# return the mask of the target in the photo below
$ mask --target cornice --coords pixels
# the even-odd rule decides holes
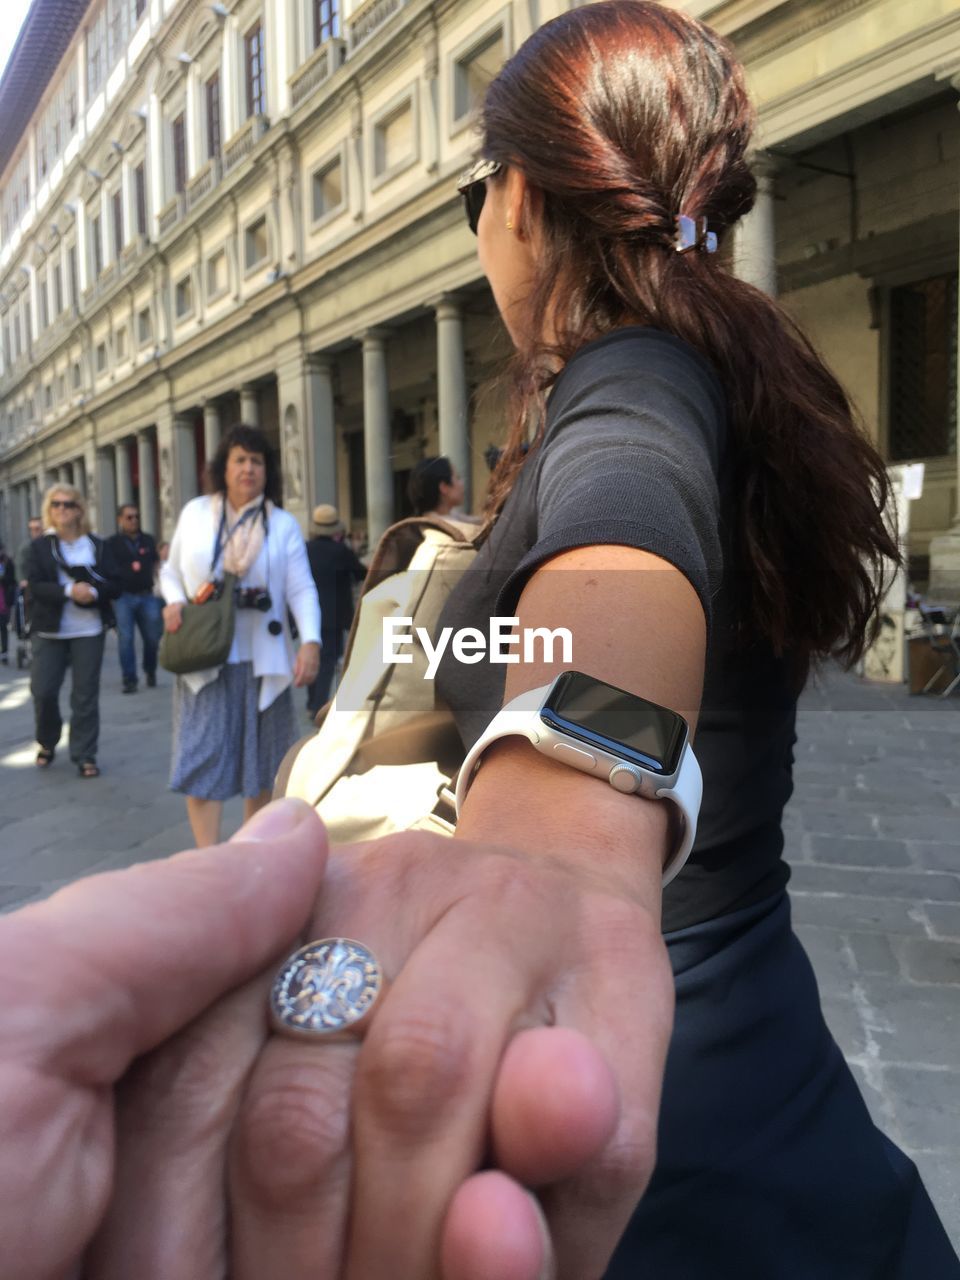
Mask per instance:
[[[747,66],[772,54],[786,51],[793,44],[858,10],[873,7],[881,0],[788,0],[773,11],[735,33],[733,40],[738,55]]]

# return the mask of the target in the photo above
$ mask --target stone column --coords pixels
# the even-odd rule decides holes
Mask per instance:
[[[465,490],[464,509],[470,510],[471,476],[471,461],[467,420],[467,395],[463,337],[463,322],[461,305],[455,297],[445,296],[435,305],[437,327],[438,415],[440,453],[448,457],[464,482]]]
[[[777,296],[775,226],[775,176],[778,169],[778,162],[767,153],[759,152],[752,159],[752,167],[757,181],[758,189],[754,208],[735,226],[734,237],[733,268],[735,275],[773,297]]]
[[[310,413],[308,436],[310,489],[308,496],[311,507],[321,503],[331,503],[338,506],[337,462],[333,381],[333,361],[317,354],[307,359],[308,401]]]
[[[240,393],[240,408],[241,422],[246,425],[253,426],[259,426],[259,410],[256,386],[251,383],[241,384]]]
[[[931,539],[929,548],[930,562],[929,594],[935,599],[960,603],[960,421],[955,426],[956,469],[952,525],[949,529]],[[955,376],[960,387],[960,349],[955,354]],[[960,75],[951,76],[950,82],[955,91],[960,92]],[[960,101],[956,105],[960,110]]]
[[[171,407],[165,406],[158,413],[155,427],[158,451],[159,473],[158,478],[159,506],[158,523],[153,531],[158,540],[172,538],[180,507],[176,490],[177,474],[175,455],[174,416]]]
[[[204,441],[205,458],[208,464],[213,460],[221,439],[221,426],[219,409],[216,401],[206,400],[203,407]]]
[[[76,458],[73,464],[74,480],[74,484],[87,499],[88,495],[88,485],[85,462],[83,456]]]
[[[137,432],[137,442],[139,485],[139,501],[141,528],[157,537],[160,528],[158,490],[152,437],[150,431],[145,429]]]
[[[182,510],[183,506],[199,494],[194,426],[192,419],[178,416],[174,420],[175,458],[175,489],[178,500],[178,509]]]
[[[117,486],[115,447],[107,446],[97,452],[97,460],[98,523],[99,531],[105,535],[114,533],[116,526]]]
[[[129,442],[125,439],[120,441],[114,446],[117,506],[133,503],[134,497],[132,469]],[[104,513],[108,519],[110,513]]]
[[[393,520],[393,474],[391,462],[391,441],[388,386],[386,362],[386,341],[390,332],[383,329],[371,329],[362,336],[363,360],[364,431],[365,474],[367,509],[368,539],[371,547]]]
[[[57,483],[73,486],[72,469],[70,464],[62,464],[56,470]]]
[[[82,467],[85,497],[86,497],[90,527],[95,530],[100,527],[100,504],[98,451],[91,431],[84,445]],[[107,532],[111,533],[115,530],[111,527]]]

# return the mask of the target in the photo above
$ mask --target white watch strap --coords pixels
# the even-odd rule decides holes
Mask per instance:
[[[684,827],[683,836],[677,848],[663,869],[662,884],[665,888],[677,875],[688,859],[696,837],[697,821],[701,805],[703,786],[701,769],[689,741],[685,747],[674,788],[657,792],[658,796],[672,800],[680,810]]]
[[[535,716],[552,685],[543,685],[519,695],[499,711],[469,751],[458,774],[456,788],[456,806],[458,818],[479,761],[485,750],[495,741],[508,736],[520,736],[535,744],[538,740]],[[702,798],[702,773],[689,741],[684,750],[675,786],[669,790],[664,788],[656,793],[658,797],[673,802],[680,810],[683,827],[682,837],[663,870],[662,883],[664,887],[674,879],[688,859],[695,840],[698,816]]]
[[[533,715],[540,707],[550,686],[545,685],[520,694],[499,711],[469,751],[458,773],[456,791],[456,801],[458,817],[477,766],[486,748],[500,738],[511,736],[521,736],[532,742],[535,731]]]

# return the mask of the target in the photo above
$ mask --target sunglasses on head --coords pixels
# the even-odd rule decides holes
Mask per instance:
[[[78,507],[78,503],[73,500],[61,500],[53,499],[50,504],[51,508],[75,509]]]
[[[459,194],[463,197],[468,224],[471,231],[476,235],[479,221],[486,195],[486,180],[500,172],[503,166],[501,162],[484,159],[479,159],[458,178],[457,187]]]

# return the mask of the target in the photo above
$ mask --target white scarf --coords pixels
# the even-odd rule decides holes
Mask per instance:
[[[265,536],[265,522],[258,514],[262,506],[267,520],[273,505],[260,496],[235,512],[224,494],[214,494],[213,499],[213,512],[216,526],[219,532],[223,523],[225,540],[222,550],[223,569],[242,580],[262,550]],[[226,519],[224,522],[224,507],[226,507]]]

